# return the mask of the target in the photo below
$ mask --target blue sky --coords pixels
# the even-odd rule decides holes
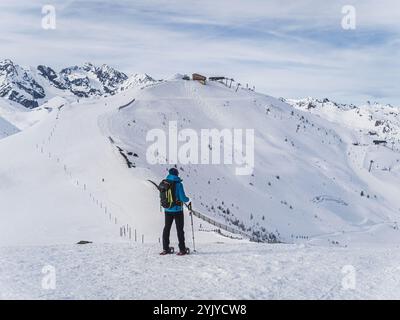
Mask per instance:
[[[241,82],[256,86],[257,90],[271,95],[296,98],[308,96],[327,97],[343,102],[361,103],[369,100],[400,105],[399,75],[400,59],[400,0],[332,0],[328,1],[312,0],[285,1],[271,0],[214,0],[192,1],[188,0],[98,1],[93,0],[85,1],[21,1],[1,0],[0,11],[0,59],[8,58],[22,65],[48,64],[56,69],[89,61],[98,64],[106,63],[127,73],[147,73],[157,78],[165,78],[177,73],[199,72],[209,75],[227,75]],[[56,30],[45,30],[41,28],[42,8],[46,4],[55,5],[58,24]],[[341,26],[343,5],[353,5],[356,10],[356,30],[343,30]]]

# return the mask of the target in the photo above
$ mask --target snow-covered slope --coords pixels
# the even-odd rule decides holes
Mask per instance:
[[[127,100],[124,96],[106,99],[94,99],[79,103],[73,99],[56,98],[41,106],[47,113],[43,120],[20,133],[1,140],[0,147],[0,201],[2,205],[1,216],[2,221],[0,241],[1,245],[23,245],[73,243],[82,239],[104,242],[121,241],[120,228],[125,227],[125,236],[122,240],[126,241],[129,233],[131,241],[158,242],[163,222],[162,216],[159,212],[158,200],[152,186],[144,180],[152,176],[151,171],[142,169],[129,170],[119,152],[102,131],[101,118],[118,111],[118,107]],[[209,234],[205,232],[206,238],[214,239]],[[136,94],[135,88],[131,94]]]
[[[201,244],[199,253],[184,257],[171,256],[161,257],[157,254],[158,247],[154,244],[91,244],[83,246],[72,245],[0,248],[0,298],[7,299],[174,299],[179,300],[196,299],[324,299],[398,299],[400,295],[398,283],[400,279],[399,268],[400,253],[398,248],[328,248],[304,245],[271,245],[248,243],[234,244],[216,243]],[[46,289],[40,285],[52,269],[56,273],[55,289]]]
[[[46,107],[46,105],[30,110],[24,107],[17,103],[1,98],[0,99],[0,116],[19,130],[23,130],[29,127],[43,119],[49,111]],[[54,101],[60,100],[59,96],[52,99],[56,100]]]
[[[209,83],[206,87],[194,81],[171,80],[144,87],[131,88],[120,94],[104,98],[93,98],[78,102],[73,97],[50,101],[44,107],[49,111],[42,121],[18,134],[0,141],[0,153],[9,155],[0,159],[0,198],[2,204],[0,234],[0,244],[70,243],[83,239],[99,241],[120,241],[120,229],[125,227],[125,235],[121,240],[133,239],[135,230],[139,241],[158,243],[163,222],[159,210],[157,193],[145,179],[161,180],[170,165],[150,165],[146,160],[146,134],[151,129],[158,128],[168,130],[169,121],[177,121],[179,128],[203,129],[248,128],[255,130],[255,172],[249,176],[236,176],[234,165],[179,165],[188,194],[197,210],[222,223],[237,228],[262,240],[289,242],[310,241],[314,243],[348,245],[365,242],[398,243],[399,237],[397,226],[400,204],[398,197],[399,185],[399,152],[374,145],[369,140],[363,141],[364,148],[352,144],[359,139],[359,130],[292,107],[277,99],[247,90],[236,91],[218,83]],[[199,236],[202,241],[213,241],[220,236],[202,231]],[[196,218],[197,228],[211,230],[210,226]],[[376,160],[374,170],[368,171],[370,157]],[[382,163],[391,169],[383,171]]]
[[[237,91],[213,82],[204,85],[178,77],[162,82],[137,82],[134,77],[130,80],[136,84],[107,97],[94,95],[83,99],[64,89],[59,97],[55,86],[52,99],[31,111],[6,99],[0,100],[0,298],[92,299],[97,298],[199,299],[366,298],[399,298],[399,292],[395,285],[398,273],[400,154],[398,150],[398,109],[388,106],[370,105],[362,108],[312,100],[314,107],[299,101],[284,101],[243,89]],[[253,175],[235,176],[235,165],[178,165],[188,194],[196,210],[221,223],[245,232],[261,240],[286,244],[255,244],[223,231],[195,217],[194,226],[198,253],[187,257],[157,256],[164,219],[159,209],[158,194],[146,179],[161,180],[171,165],[152,165],[145,159],[149,144],[145,138],[150,129],[168,130],[171,121],[176,121],[179,129],[255,129],[255,163]],[[45,290],[40,284],[45,266],[55,268],[57,279],[55,290]],[[342,279],[350,271],[357,274],[355,288],[344,288]],[[192,248],[190,218],[186,215],[185,226],[187,245]],[[373,144],[375,139],[393,141],[394,145]],[[95,242],[81,247],[74,244],[82,239]],[[177,275],[170,278],[170,269]],[[164,282],[160,291],[160,278]]]
[[[14,126],[6,120],[0,116],[0,139],[16,133],[20,130]]]

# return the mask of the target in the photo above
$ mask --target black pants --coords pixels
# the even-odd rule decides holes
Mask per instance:
[[[179,249],[180,251],[184,251],[186,250],[184,234],[184,216],[183,212],[178,212],[176,213],[165,213],[165,225],[163,231],[163,249],[165,250],[169,250],[169,246],[170,242],[169,240],[170,236],[170,232],[174,219],[176,225],[177,233],[179,244]]]

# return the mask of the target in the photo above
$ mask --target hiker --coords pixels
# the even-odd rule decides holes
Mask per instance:
[[[179,178],[179,171],[175,168],[171,168],[168,175],[165,180],[170,183],[172,183],[172,190],[175,191],[173,196],[174,202],[170,208],[164,208],[165,220],[165,225],[163,231],[163,250],[161,253],[161,255],[172,253],[173,249],[169,247],[170,242],[169,240],[170,236],[170,232],[174,219],[175,221],[179,243],[179,250],[178,255],[184,255],[187,253],[187,249],[185,245],[184,230],[183,202],[188,202],[189,198],[185,194],[181,178]]]

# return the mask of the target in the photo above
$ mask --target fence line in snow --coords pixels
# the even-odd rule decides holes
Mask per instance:
[[[88,185],[85,183],[80,183],[80,179],[74,179],[72,172],[68,168],[66,164],[62,162],[60,158],[48,151],[47,155],[49,159],[53,159],[62,166],[64,172],[70,179],[73,185],[74,185],[80,190],[84,192],[88,192],[90,198],[95,205],[101,209],[108,218],[109,222],[115,225],[119,224],[118,223],[118,219],[113,213],[109,211],[108,207],[101,201],[95,197],[93,193],[89,191]],[[136,227],[133,234],[132,228],[127,224],[122,226],[124,227],[120,227],[120,236],[132,240],[133,236],[136,243],[138,234]],[[45,153],[45,145],[50,143],[55,133],[57,126],[57,121],[51,130],[49,135],[46,139],[42,141],[40,146],[37,142],[36,147],[37,151],[43,154]],[[59,120],[60,115],[62,106],[58,108],[58,111],[56,116],[56,120]],[[144,243],[144,234],[141,234],[141,242]],[[129,105],[136,100],[134,99],[123,107],[125,107]]]
[[[250,235],[243,231],[226,225],[210,218],[207,216],[197,211],[193,210],[191,210],[192,214],[198,218],[208,223],[217,227],[218,228],[234,234],[238,234],[244,237],[250,239],[248,240],[259,242],[260,240],[254,236]]]

